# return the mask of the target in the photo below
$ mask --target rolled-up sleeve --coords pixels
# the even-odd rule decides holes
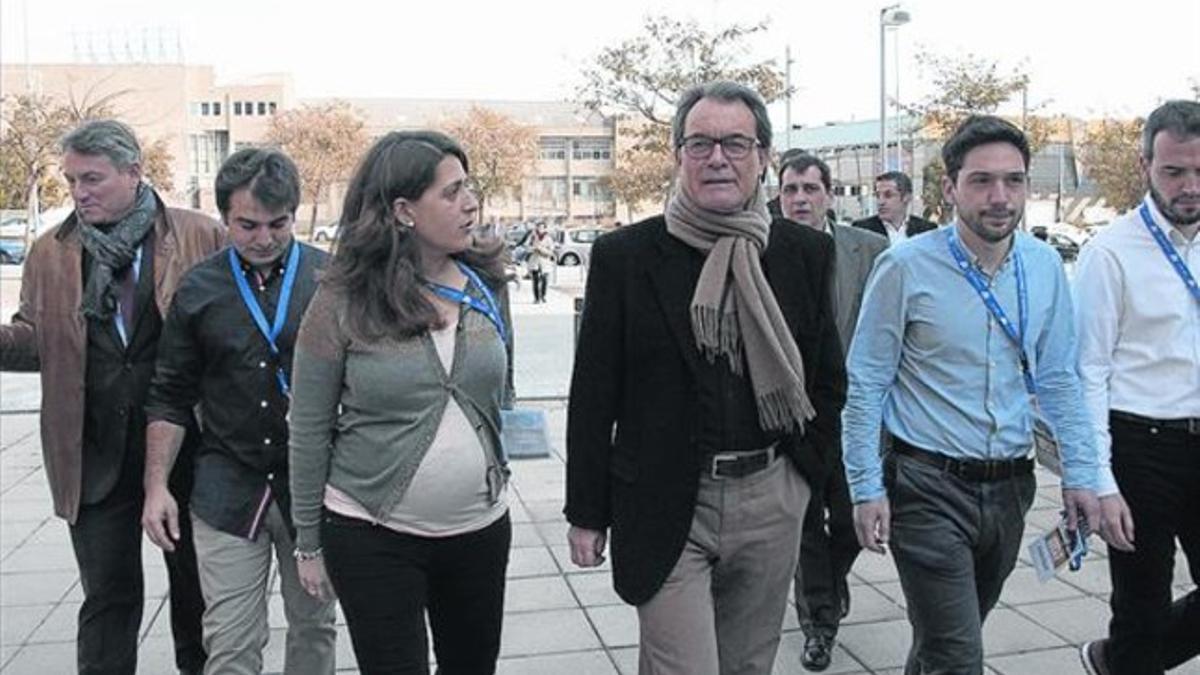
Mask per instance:
[[[192,284],[185,278],[173,299],[163,326],[157,353],[155,370],[145,407],[148,422],[165,421],[182,427],[191,424],[193,408],[199,400],[204,367],[203,351],[194,332],[197,320],[194,309],[189,309],[194,292]]]

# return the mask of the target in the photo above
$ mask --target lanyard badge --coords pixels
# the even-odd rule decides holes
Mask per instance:
[[[237,255],[232,247],[228,249],[228,257],[233,276],[243,303],[249,312],[256,326],[267,342],[272,354],[277,357],[280,353],[276,341],[287,321],[288,307],[295,281],[300,257],[300,244],[294,241],[286,265],[283,281],[272,325],[268,326],[266,317],[259,303],[253,294],[238,261]],[[276,377],[281,393],[287,396],[289,392],[289,383],[281,363],[276,369]]]
[[[460,290],[430,281],[425,281],[426,286],[434,293],[457,304],[461,304],[484,315],[495,327],[502,342],[507,343],[507,332],[496,298],[490,289],[480,278],[474,270],[459,261],[455,261],[458,267],[468,279],[469,284],[475,286],[484,297],[483,301]]]
[[[1143,223],[1150,232],[1160,248],[1194,298],[1200,301],[1200,287],[1191,272],[1160,227],[1153,220],[1148,204],[1144,202],[1138,210]]]

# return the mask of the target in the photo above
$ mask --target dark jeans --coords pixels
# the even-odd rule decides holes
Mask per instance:
[[[548,283],[548,275],[545,271],[533,270],[531,274],[534,298],[534,302],[540,302],[545,299]]]
[[[1024,528],[1024,515],[1032,504],[1037,482],[1032,474],[991,482],[969,482],[905,456],[889,454],[885,460],[885,483],[891,507],[891,547],[906,600],[914,640],[905,667],[905,675],[980,675],[983,671],[982,624],[1000,596],[1003,584],[1015,566]]]
[[[364,675],[426,675],[429,671],[425,615],[427,610],[440,675],[492,675],[499,654],[506,571],[511,540],[511,526],[508,514],[482,530],[443,538],[430,538],[399,533],[364,521],[326,512],[321,529],[327,571],[345,615],[359,668]]]
[[[143,612],[144,585],[141,553],[142,545],[141,514],[143,501],[139,478],[123,477],[111,493],[100,502],[81,506],[76,523],[70,527],[71,540],[79,569],[84,598],[78,617],[77,658],[79,673],[89,675],[134,675],[137,662],[138,634]],[[203,649],[201,621],[203,608],[189,514],[181,501],[180,527],[181,539],[174,554],[164,554],[169,576],[171,625],[174,639],[176,665],[180,670],[200,672],[207,657]]]
[[[1186,556],[1193,583],[1200,583],[1200,437],[1190,436],[1185,432],[1159,429],[1112,418],[1113,457],[1112,466],[1121,492],[1133,514],[1136,551],[1129,554],[1109,547],[1109,564],[1113,590],[1108,659],[1112,672],[1121,675],[1160,674],[1200,654],[1200,591],[1194,590],[1172,603],[1171,589],[1177,537]]]
[[[853,526],[852,505],[841,457],[836,457],[824,485],[814,495],[804,519],[801,541],[799,563],[795,576],[795,593],[797,614],[800,626],[806,636],[822,635],[832,637],[836,635],[844,608],[848,608],[850,603],[847,577],[860,550]]]

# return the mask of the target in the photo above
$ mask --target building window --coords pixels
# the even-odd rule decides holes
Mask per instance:
[[[236,116],[242,116],[242,103],[239,101],[234,101],[233,104],[233,114]]]
[[[565,205],[567,194],[567,177],[541,177],[534,179],[531,188],[533,201],[546,205],[560,206]]]
[[[612,143],[610,139],[596,138],[583,138],[574,140],[572,157],[576,160],[611,160],[612,150]]]
[[[212,114],[215,116],[220,116],[222,107],[221,102],[212,102]]]
[[[210,113],[210,102],[202,102],[200,105],[200,112],[201,116],[208,116]]]
[[[539,139],[539,156],[541,159],[554,160],[561,160],[566,158],[567,139],[558,137],[547,137]],[[565,193],[565,183],[564,185],[564,195]]]
[[[229,136],[227,131],[210,131],[190,135],[188,144],[190,172],[192,176],[208,177],[214,175],[216,171],[229,153]]]
[[[253,114],[253,103],[248,101],[244,101],[243,106],[244,114],[248,116]]]
[[[587,177],[585,178],[574,178],[572,184],[572,195],[585,200],[596,201],[611,201],[611,195],[606,185],[597,178],[593,177]]]
[[[261,101],[257,105],[257,114],[261,116],[265,116],[267,114],[266,109],[266,103]]]
[[[277,103],[273,101],[268,103],[268,110],[271,115],[275,115],[277,108]]]

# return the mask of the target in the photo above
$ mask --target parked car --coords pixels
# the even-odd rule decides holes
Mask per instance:
[[[1036,226],[1031,229],[1031,234],[1053,246],[1064,261],[1073,261],[1078,257],[1080,245],[1070,237],[1062,233],[1049,231],[1045,226]]]
[[[590,260],[590,252],[593,242],[607,230],[596,228],[574,228],[555,232],[556,244],[556,258],[559,265],[567,266],[586,265]]]
[[[24,260],[26,253],[24,242],[17,239],[0,239],[0,264],[20,264]]]
[[[340,230],[340,220],[335,220],[324,225],[316,227],[313,232],[313,241],[320,243],[330,243],[335,240]]]

